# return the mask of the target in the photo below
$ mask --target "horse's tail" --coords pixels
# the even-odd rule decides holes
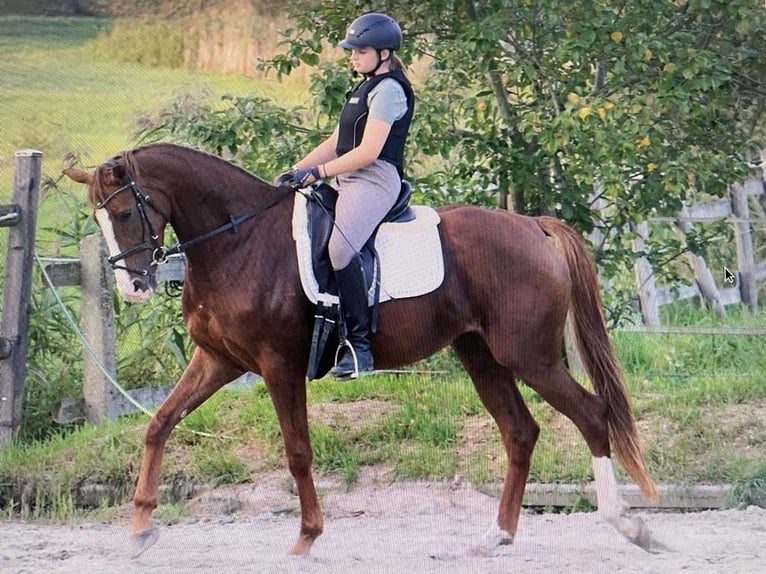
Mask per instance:
[[[618,459],[629,475],[649,499],[656,500],[658,496],[657,488],[647,471],[640,448],[633,415],[617,358],[608,336],[598,284],[598,278],[594,263],[581,236],[566,224],[552,217],[543,216],[536,219],[544,232],[553,239],[558,249],[565,257],[569,267],[572,284],[571,314],[578,347],[584,367],[598,395],[606,400],[608,407],[608,428],[611,442]]]

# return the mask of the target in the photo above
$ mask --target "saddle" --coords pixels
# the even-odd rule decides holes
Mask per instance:
[[[318,288],[316,308],[313,327],[311,351],[307,374],[309,381],[324,376],[335,363],[335,350],[338,346],[340,335],[338,328],[340,317],[338,292],[333,269],[329,259],[328,245],[334,224],[335,206],[338,195],[337,190],[323,182],[301,192],[306,198],[306,216],[311,255],[311,265]],[[381,224],[388,223],[413,221],[416,216],[409,203],[412,193],[411,185],[406,181],[402,181],[402,187],[395,203],[378,226],[360,253],[368,290],[368,299],[371,309],[371,332],[376,332],[380,289],[380,260],[375,248],[375,240]]]

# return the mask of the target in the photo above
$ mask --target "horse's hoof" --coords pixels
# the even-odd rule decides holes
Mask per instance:
[[[514,535],[502,529],[497,525],[493,525],[485,533],[479,543],[471,548],[470,555],[478,557],[489,557],[493,556],[498,548],[502,546],[513,544]]]
[[[304,556],[308,556],[313,545],[315,538],[311,538],[301,535],[296,541],[290,552],[291,555]]]
[[[133,535],[132,540],[132,548],[131,557],[136,558],[142,554],[156,543],[159,537],[159,531],[155,526],[145,531]]]
[[[670,549],[666,546],[653,538],[649,529],[641,518],[637,516],[633,516],[624,520],[620,525],[620,530],[629,541],[646,551],[652,553],[656,553]]]
[[[627,537],[630,541],[649,553],[656,554],[663,552],[672,552],[672,549],[653,537],[649,529],[641,518],[634,516],[631,520],[631,535]]]
[[[648,529],[642,520],[637,517],[633,517],[630,521],[630,526],[626,528],[624,533],[627,539],[634,544],[647,551],[650,550],[652,542],[651,535]]]

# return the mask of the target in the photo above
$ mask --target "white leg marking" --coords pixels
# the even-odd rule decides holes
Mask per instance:
[[[129,301],[139,302],[146,301],[154,293],[151,288],[146,291],[140,291],[135,289],[126,270],[122,269],[114,270],[115,281],[118,291],[123,298]],[[103,208],[95,210],[95,215],[107,245],[110,256],[117,255],[121,251],[115,236],[112,224],[108,212]]]
[[[645,549],[649,550],[652,541],[650,532],[641,519],[637,516],[628,516],[629,507],[620,496],[611,458],[607,457],[592,457],[592,465],[595,479],[598,511],[605,521],[614,527],[629,540]]]
[[[612,524],[627,512],[627,505],[620,496],[611,458],[607,457],[592,457],[592,464],[595,480],[598,511],[608,523]]]

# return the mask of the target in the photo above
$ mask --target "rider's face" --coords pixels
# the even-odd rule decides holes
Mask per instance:
[[[357,48],[352,49],[350,58],[354,71],[363,74],[371,73],[378,64],[378,53],[376,49],[369,47]],[[382,59],[386,57],[388,50],[383,50],[381,54]]]

